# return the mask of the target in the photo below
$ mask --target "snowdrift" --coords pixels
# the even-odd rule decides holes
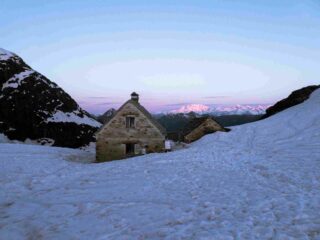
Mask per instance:
[[[84,151],[58,148],[12,144],[0,144],[0,180],[2,188],[0,195],[0,239],[9,239],[41,238],[50,239],[320,239],[320,90],[316,90],[305,103],[293,107],[262,121],[236,127],[229,133],[218,133],[207,136],[194,144],[188,149],[165,154],[155,154],[102,164],[83,164],[66,161],[84,157]]]

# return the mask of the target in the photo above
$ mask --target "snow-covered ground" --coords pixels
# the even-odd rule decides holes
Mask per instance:
[[[218,133],[206,136],[186,149],[164,154],[154,154],[125,160],[99,164],[90,164],[76,163],[93,157],[92,153],[79,150],[17,144],[0,144],[0,239],[320,239],[320,90],[314,92],[309,100],[265,120],[233,128],[230,133]]]
[[[7,137],[7,136],[1,133],[0,134],[0,144],[3,143],[10,143],[11,142]]]

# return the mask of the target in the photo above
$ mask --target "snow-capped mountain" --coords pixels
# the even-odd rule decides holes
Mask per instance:
[[[264,114],[266,110],[266,109],[271,106],[266,104],[254,105],[256,104],[248,105],[231,105],[221,106],[223,105],[217,106],[211,106],[200,104],[188,104],[190,105],[186,105],[182,106],[178,109],[170,111],[170,113],[185,113],[194,112],[200,114],[207,114],[219,116],[224,115],[259,115]]]
[[[187,104],[189,105],[184,105],[180,107],[181,108],[175,110],[171,110],[170,113],[187,113],[191,112],[200,113],[205,113],[209,111],[209,106],[201,104]]]
[[[41,74],[34,70],[29,66],[17,55],[4,49],[0,49],[0,133],[4,133],[9,139],[15,139],[23,141],[28,138],[34,140],[49,142],[55,146],[73,147],[77,147],[85,145],[94,140],[94,133],[101,124],[92,118],[88,113],[81,109],[77,103],[62,89],[58,85],[51,81]]]

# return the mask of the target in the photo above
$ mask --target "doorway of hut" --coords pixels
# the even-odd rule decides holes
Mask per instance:
[[[126,147],[125,151],[126,149],[126,154],[127,156],[131,156],[135,154],[135,144],[133,143],[126,143]]]

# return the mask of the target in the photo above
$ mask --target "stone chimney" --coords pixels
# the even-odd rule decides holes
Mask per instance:
[[[131,95],[131,100],[133,100],[139,102],[139,95],[135,92],[134,91]]]

